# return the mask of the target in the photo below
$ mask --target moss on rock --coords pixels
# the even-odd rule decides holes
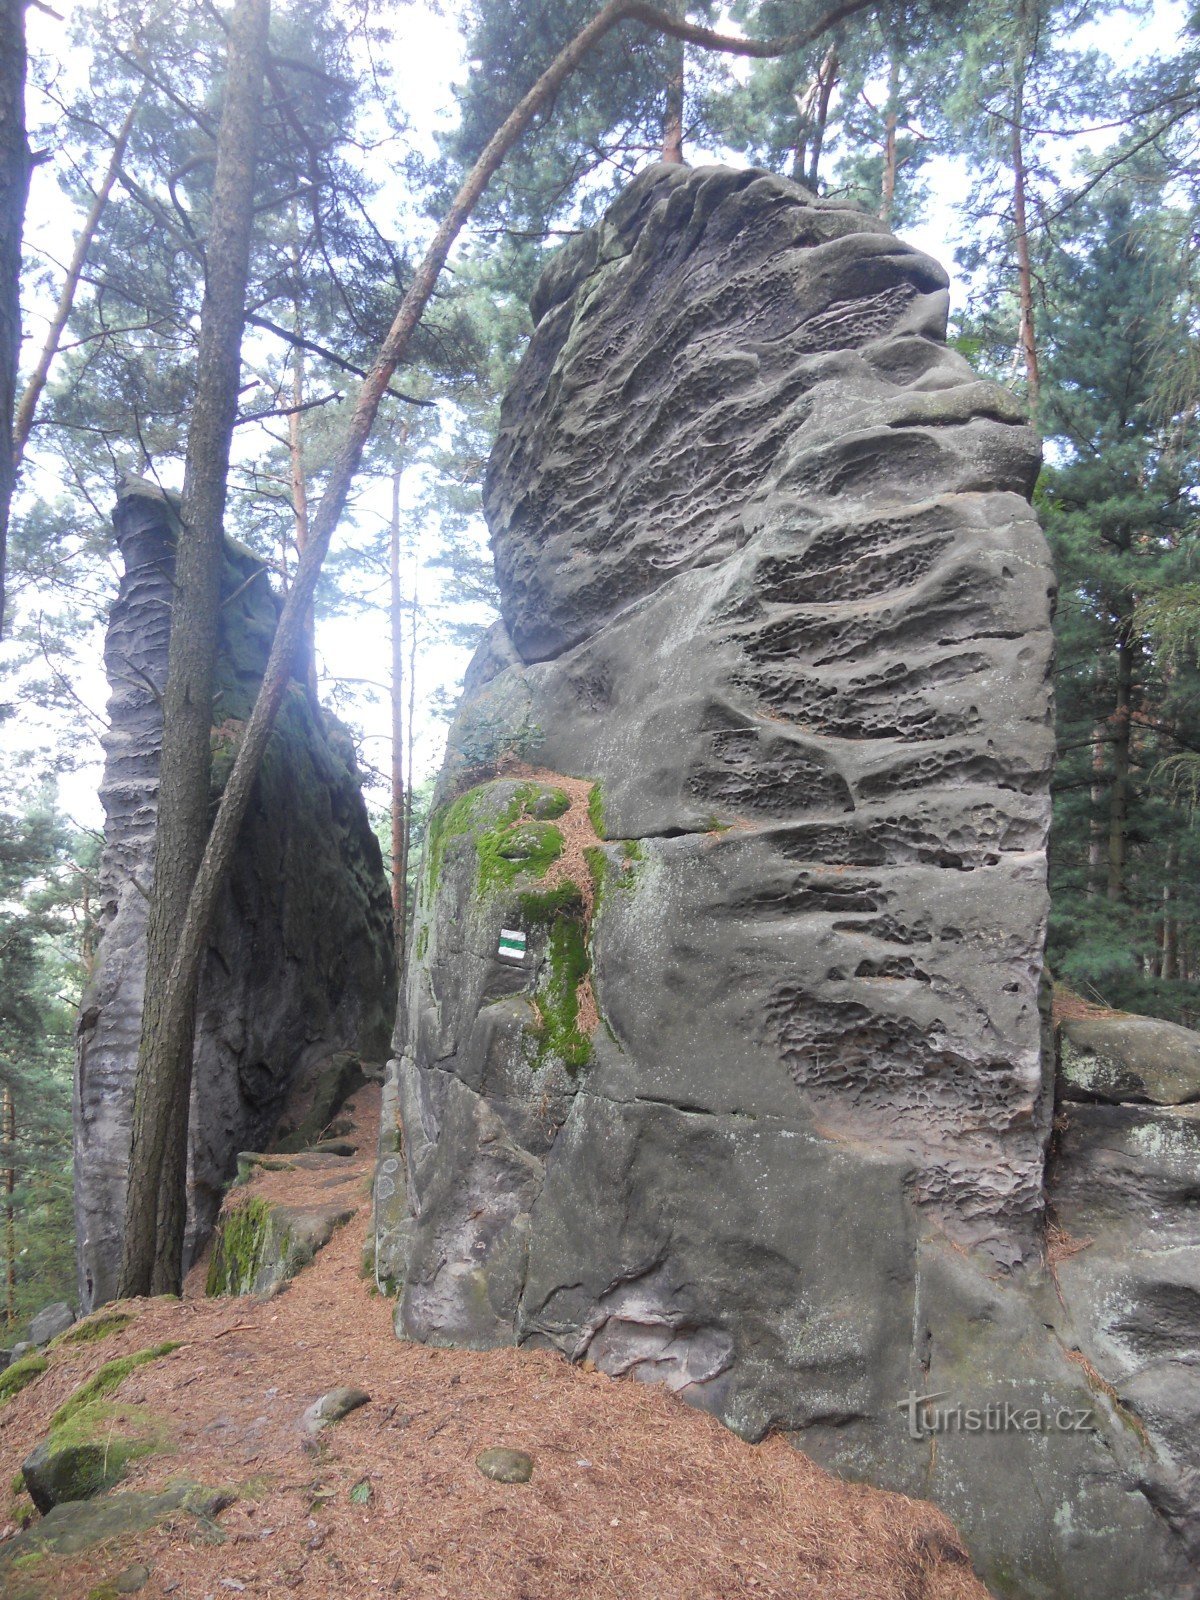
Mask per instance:
[[[13,1363],[0,1374],[0,1405],[4,1404],[45,1371],[49,1364],[48,1358],[40,1353],[24,1357]]]
[[[431,817],[428,834],[428,862],[425,880],[427,904],[437,889],[448,845],[452,839],[472,833],[476,857],[475,892],[485,897],[512,885],[521,876],[542,877],[563,850],[563,836],[549,819],[563,815],[571,802],[563,789],[538,783],[520,784],[492,816],[488,816],[488,800],[498,792],[495,780],[467,791]]]
[[[96,1399],[73,1410],[64,1422],[52,1426],[49,1434],[26,1460],[23,1469],[24,1482],[37,1509],[45,1514],[51,1507],[62,1502],[88,1499],[118,1484],[133,1461],[168,1449],[171,1430],[167,1421],[142,1407],[123,1406]]]
[[[228,1211],[220,1222],[215,1239],[206,1285],[206,1294],[211,1296],[226,1294],[238,1295],[250,1292],[264,1264],[273,1238],[272,1209],[261,1197],[255,1196]]]
[[[559,1059],[569,1071],[575,1072],[587,1065],[592,1053],[591,1038],[579,1028],[579,989],[590,970],[586,931],[581,916],[559,915],[553,920],[548,943],[545,973],[535,998],[539,1021],[535,1030],[536,1050],[534,1065],[539,1067],[552,1058]]]
[[[129,1310],[105,1307],[87,1318],[75,1324],[53,1340],[48,1348],[53,1350],[63,1346],[73,1346],[99,1342],[126,1327],[136,1319],[136,1313]]]

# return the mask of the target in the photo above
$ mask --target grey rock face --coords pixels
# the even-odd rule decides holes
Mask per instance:
[[[43,1346],[72,1326],[76,1319],[71,1307],[66,1302],[57,1302],[48,1305],[40,1310],[32,1319],[29,1326],[29,1342],[38,1347]]]
[[[392,998],[389,898],[379,848],[368,822],[348,738],[315,710],[298,682],[286,698],[242,833],[235,866],[216,917],[199,1001],[193,1090],[188,1260],[208,1235],[240,1150],[264,1145],[295,1079],[346,1047],[379,1054],[386,1042]],[[125,571],[109,625],[105,659],[111,688],[102,799],[106,813],[99,948],[93,977],[83,1002],[77,1053],[75,1121],[76,1211],[81,1304],[84,1312],[113,1296],[119,1260],[133,1082],[141,1014],[147,893],[152,882],[157,769],[162,724],[158,692],[166,674],[174,533],[171,507],[158,491],[135,482],[122,493],[113,520]],[[279,604],[256,557],[231,542],[227,552],[214,736],[214,781],[220,784],[232,764],[237,732],[253,701],[272,639]]]
[[[1049,793],[1052,570],[1028,499],[1039,446],[1011,399],[945,347],[945,274],[872,220],[763,173],[655,167],[549,267],[533,303],[537,327],[504,412],[486,489],[504,612],[469,673],[437,799],[385,1111],[376,1196],[376,1274],[398,1293],[397,1331],[431,1343],[548,1345],[609,1372],[665,1383],[752,1439],[775,1427],[838,1471],[940,1502],[960,1524],[983,1575],[1003,1594],[1117,1600],[1197,1593],[1178,1424],[1129,1419],[1094,1336],[1101,1310],[1085,1274],[1060,1298],[1046,1252],[1046,1155],[1054,1104],[1041,995]],[[559,851],[514,855],[545,788],[570,788]],[[962,1409],[1059,1416],[1062,1427],[964,1426]],[[960,1413],[933,1433],[924,1395]]]
[[[1200,1033],[1163,1019],[1123,1013],[1115,1016],[1090,1016],[1063,1019],[1059,1029],[1059,1057],[1065,1099],[1180,1105],[1200,1100]]]

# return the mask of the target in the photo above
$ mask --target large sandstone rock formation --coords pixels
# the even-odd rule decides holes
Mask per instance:
[[[383,1059],[393,1003],[390,904],[380,851],[366,815],[349,738],[312,707],[300,683],[288,693],[243,831],[234,869],[215,921],[198,1009],[189,1180],[188,1257],[207,1236],[241,1149],[260,1147],[279,1115],[290,1087],[348,1044]],[[169,638],[174,513],[166,498],[149,484],[131,483],[120,497],[113,521],[125,571],[105,642],[111,693],[102,798],[106,813],[96,965],[83,1001],[77,1052],[75,1123],[75,1187],[80,1296],[84,1311],[115,1293],[128,1156],[132,1087],[141,1011],[147,894],[152,878],[162,685]],[[227,552],[214,736],[214,779],[218,784],[231,767],[238,727],[248,713],[270,648],[279,605],[259,560],[231,542]]]
[[[1072,1106],[1061,1131],[1056,1227],[1047,1232],[1046,1161],[1055,1107],[1042,989],[1049,770],[1052,571],[1029,501],[1040,447],[1012,398],[945,346],[946,275],[870,218],[762,173],[656,167],[639,177],[602,223],[557,256],[534,297],[535,333],[503,415],[486,491],[504,614],[471,668],[433,818],[376,1190],[378,1276],[397,1293],[400,1334],[436,1343],[548,1345],[608,1371],[666,1383],[751,1438],[775,1428],[841,1471],[939,1500],[957,1520],[998,1593],[1130,1600],[1194,1592],[1196,1352],[1193,1122],[1169,1110]],[[935,1435],[910,1397],[930,1395],[950,1414]],[[1169,1247],[1152,1244],[1156,1206],[1173,1206]],[[1172,1313],[1155,1353],[1154,1306]]]

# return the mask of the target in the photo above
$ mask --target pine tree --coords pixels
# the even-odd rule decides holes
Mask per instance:
[[[1193,1002],[1157,991],[1165,957],[1168,976],[1179,977],[1177,925],[1196,913],[1178,902],[1182,866],[1198,856],[1195,829],[1162,780],[1161,763],[1200,745],[1200,676],[1192,664],[1172,663],[1146,630],[1142,605],[1188,570],[1194,539],[1193,495],[1200,484],[1200,436],[1195,413],[1164,407],[1155,358],[1167,342],[1188,336],[1173,280],[1180,219],[1164,201],[1165,174],[1142,169],[1109,182],[1078,207],[1070,241],[1043,258],[1053,316],[1048,322],[1044,418],[1054,449],[1039,494],[1061,584],[1058,618],[1058,765],[1052,862],[1051,960],[1059,975],[1111,1003],[1177,1008]]]

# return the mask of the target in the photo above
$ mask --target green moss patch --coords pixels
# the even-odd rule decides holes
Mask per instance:
[[[206,1282],[206,1295],[241,1294],[248,1292],[264,1263],[273,1233],[271,1208],[265,1200],[256,1196],[229,1211],[220,1222]]]
[[[583,916],[583,897],[579,886],[569,879],[565,879],[547,889],[525,891],[518,894],[518,902],[523,919],[532,924],[552,924],[556,918]]]
[[[135,1369],[167,1355],[180,1347],[180,1340],[151,1347],[116,1358],[102,1365],[94,1375],[81,1384],[55,1413],[51,1420],[51,1431],[64,1429],[74,1416],[92,1403],[114,1392]]]
[[[564,790],[536,783],[520,785],[491,822],[485,818],[485,800],[493,784],[485,784],[466,792],[434,815],[429,824],[426,894],[431,899],[440,880],[447,845],[453,838],[473,833],[476,856],[475,893],[486,896],[513,884],[519,876],[542,877],[563,850],[563,836],[550,819],[562,815],[571,804]]]
[[[52,1341],[48,1348],[52,1350],[64,1346],[75,1346],[99,1342],[126,1327],[136,1319],[136,1312],[118,1309],[102,1309],[86,1319],[75,1324]]]
[[[534,818],[547,821],[553,820],[565,814],[570,806],[570,799],[566,791],[559,787],[543,789],[526,802],[528,812]]]
[[[47,1438],[26,1462],[25,1477],[36,1501],[41,1496],[43,1509],[61,1502],[89,1499],[122,1481],[132,1461],[168,1450],[171,1431],[169,1422],[140,1406],[127,1406],[96,1399],[76,1408],[62,1425],[53,1426]]]
[[[477,860],[476,888],[478,893],[486,895],[512,884],[522,874],[541,878],[563,851],[563,836],[552,823],[526,819],[519,814],[514,820],[483,832],[476,840]]]
[[[593,784],[589,794],[588,805],[588,815],[594,831],[602,840],[605,836],[605,812],[600,783],[598,781]]]
[[[5,1403],[38,1377],[47,1369],[49,1362],[45,1355],[35,1354],[24,1357],[13,1363],[0,1374],[0,1404]]]
[[[579,1027],[579,987],[590,971],[586,932],[581,916],[557,916],[551,926],[544,977],[535,997],[539,1020],[535,1030],[536,1052],[533,1066],[540,1067],[553,1057],[560,1060],[571,1073],[585,1067],[592,1054],[591,1039]]]

